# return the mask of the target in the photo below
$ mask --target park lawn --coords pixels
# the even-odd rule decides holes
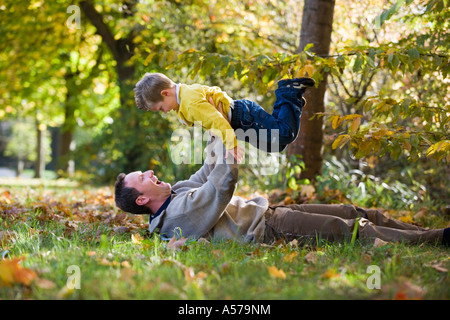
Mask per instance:
[[[450,295],[448,272],[450,266],[449,249],[441,246],[380,243],[364,243],[360,242],[332,243],[321,242],[301,246],[295,241],[287,243],[280,241],[271,245],[255,244],[243,244],[236,241],[210,242],[203,240],[173,239],[169,242],[147,232],[147,216],[135,216],[121,212],[115,207],[111,188],[82,188],[74,186],[31,184],[25,185],[5,185],[3,180],[0,194],[0,299],[247,299],[254,300],[277,299],[448,299]],[[449,221],[440,217],[426,220],[434,227],[445,227]]]

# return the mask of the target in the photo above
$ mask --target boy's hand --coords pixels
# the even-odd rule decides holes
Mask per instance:
[[[239,165],[242,161],[244,156],[244,151],[245,151],[242,147],[238,146],[234,147],[236,148],[226,150],[225,159],[227,159],[229,155],[233,156],[236,160]]]

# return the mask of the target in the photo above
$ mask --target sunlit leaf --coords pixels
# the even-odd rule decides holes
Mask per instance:
[[[285,279],[286,277],[286,275],[283,270],[279,269],[274,266],[269,266],[271,267],[267,267],[268,271],[269,271],[269,275],[273,278],[280,279]]]

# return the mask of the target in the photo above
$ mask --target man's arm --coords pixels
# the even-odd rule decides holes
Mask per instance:
[[[172,190],[178,193],[194,188],[198,188],[202,186],[206,182],[209,175],[214,168],[216,163],[215,159],[213,157],[214,152],[214,148],[216,144],[215,142],[218,138],[212,134],[209,139],[205,150],[206,154],[206,158],[202,167],[193,174],[192,174],[188,180],[183,180],[178,182],[172,186]]]
[[[208,166],[212,169],[205,181],[201,186],[188,188],[188,183],[179,188],[175,188],[178,184],[174,185],[174,191],[178,193],[172,200],[164,215],[160,218],[165,220],[157,223],[160,227],[160,232],[165,234],[165,236],[172,237],[174,228],[181,228],[183,236],[198,238],[203,236],[211,230],[216,225],[229,203],[235,191],[238,175],[238,168],[236,164],[229,164],[225,162],[223,157],[224,147],[222,143],[216,139],[214,151],[215,155],[210,155],[217,158],[214,166]],[[195,179],[204,177],[195,176],[193,181],[196,185],[201,181]]]

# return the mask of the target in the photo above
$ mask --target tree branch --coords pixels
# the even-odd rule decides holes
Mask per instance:
[[[104,23],[102,15],[98,13],[91,1],[81,1],[80,5],[83,11],[86,16],[96,29],[96,33],[100,35],[107,45],[116,61],[120,61],[121,59],[120,55],[117,49],[116,41],[112,33],[106,24]]]

